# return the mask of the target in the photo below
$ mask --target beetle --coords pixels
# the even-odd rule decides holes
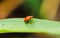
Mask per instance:
[[[28,22],[32,17],[33,19],[33,16],[27,16],[26,18],[25,16],[24,22]]]

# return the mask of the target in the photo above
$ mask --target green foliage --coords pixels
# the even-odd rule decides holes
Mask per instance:
[[[40,8],[43,0],[26,0],[25,6],[26,10],[27,8],[29,12],[27,12],[37,18],[42,18],[40,15]],[[33,11],[33,9],[34,9],[34,10]]]
[[[34,18],[30,20],[32,22],[28,22],[28,24],[25,23],[23,18],[10,18],[12,19],[8,19],[0,20],[0,33],[4,33],[15,32],[31,32],[29,33],[33,32],[40,33],[45,33],[54,35],[60,35],[60,22],[54,21],[45,20],[39,19]],[[60,36],[59,36],[59,37],[60,37]]]

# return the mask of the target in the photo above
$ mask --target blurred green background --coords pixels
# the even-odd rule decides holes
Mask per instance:
[[[29,10],[30,11],[31,8],[31,12],[28,13],[32,13],[30,14],[32,15],[36,18],[43,19],[52,20],[56,20],[56,16],[59,17],[57,16],[59,5],[59,0],[47,0],[49,1],[45,0],[27,0],[25,6],[25,8]]]
[[[43,0],[26,0],[25,5],[25,9],[29,9],[27,10],[31,12],[27,12],[32,14],[30,15],[32,15],[36,18],[42,18],[39,13],[41,4],[42,4]]]

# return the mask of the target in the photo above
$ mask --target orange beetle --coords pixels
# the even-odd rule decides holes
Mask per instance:
[[[24,20],[24,22],[28,22],[32,17],[33,19],[33,16],[27,16]]]

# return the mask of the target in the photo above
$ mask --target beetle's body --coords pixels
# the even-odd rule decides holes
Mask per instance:
[[[33,19],[33,16],[27,16],[24,20],[24,22],[28,22],[32,17]]]

